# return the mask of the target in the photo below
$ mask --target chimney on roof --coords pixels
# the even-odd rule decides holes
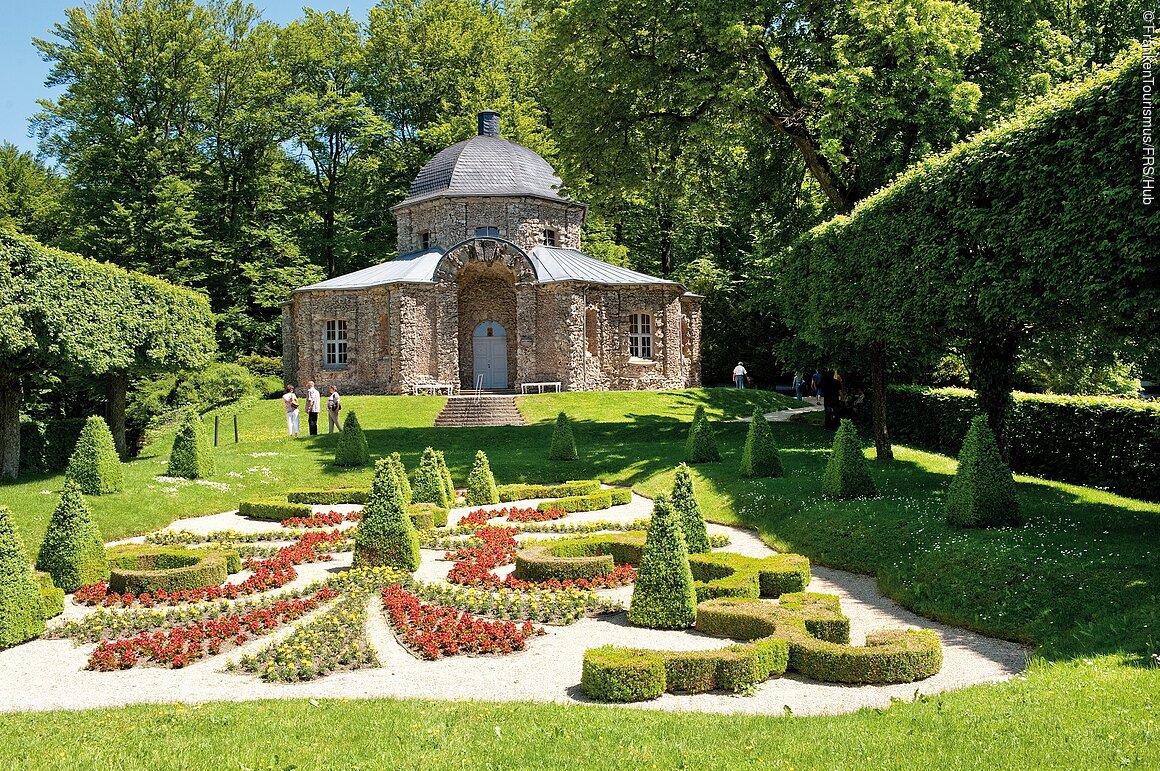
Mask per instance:
[[[492,110],[486,110],[478,113],[478,134],[482,136],[500,137],[500,117],[499,113]]]

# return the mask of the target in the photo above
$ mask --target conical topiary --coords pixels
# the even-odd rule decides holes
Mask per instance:
[[[98,416],[92,416],[87,419],[68,464],[66,471],[66,478],[77,482],[84,494],[97,495],[118,492],[123,488],[124,481],[123,470],[112,435],[104,419]]]
[[[431,503],[442,508],[450,508],[450,503],[447,495],[446,484],[441,472],[437,453],[433,448],[427,447],[422,454],[412,489],[412,501],[418,503]]]
[[[471,506],[494,504],[499,502],[497,487],[489,465],[488,459],[484,451],[479,450],[467,481],[466,496],[466,505]]]
[[[7,507],[0,505],[0,649],[4,649],[41,635],[45,629],[45,610],[38,583],[30,567],[27,553],[23,543],[17,532]]]
[[[212,445],[201,418],[191,411],[176,434],[167,468],[167,472],[169,476],[191,479],[203,479],[213,475],[215,468],[215,461]]]
[[[385,566],[412,572],[419,568],[420,561],[420,550],[418,533],[406,511],[402,493],[397,483],[397,474],[389,457],[376,462],[373,481],[356,535],[353,562],[353,567]]]
[[[692,626],[696,620],[696,594],[685,541],[676,513],[667,496],[661,494],[656,497],[628,613],[628,621],[632,624],[651,628],[682,629]]]
[[[49,574],[55,586],[71,593],[80,587],[106,580],[110,576],[103,539],[78,485],[67,479],[59,502],[52,514],[36,560],[36,569]]]
[[[435,454],[439,470],[444,483],[450,505],[455,506],[457,497],[452,477],[446,462],[443,450],[436,450]]]
[[[840,499],[870,498],[877,497],[876,488],[870,475],[854,425],[849,419],[842,419],[836,435],[823,478],[823,492],[826,497]]]
[[[334,465],[345,467],[355,467],[369,465],[370,461],[370,455],[367,440],[354,411],[350,411],[347,415],[337,441]]]
[[[685,538],[688,554],[710,552],[711,548],[704,519],[696,499],[691,471],[684,463],[677,467],[672,491],[671,504],[676,514]]]
[[[716,462],[722,460],[716,441],[715,433],[707,417],[703,406],[697,406],[686,442],[686,460],[691,463],[697,463]]]
[[[752,421],[748,430],[741,462],[741,474],[745,477],[778,477],[784,473],[769,424],[760,408],[754,410]]]
[[[1002,460],[993,434],[986,419],[980,415],[972,419],[960,453],[958,470],[948,489],[944,510],[947,522],[960,527],[980,527],[1018,525],[1022,521],[1012,473]]]
[[[402,460],[399,452],[392,452],[389,457],[395,478],[396,483],[399,489],[405,505],[412,503],[412,489],[408,477],[405,465]]]
[[[552,437],[548,458],[552,460],[563,461],[572,461],[577,460],[578,454],[570,419],[562,410],[558,415]]]

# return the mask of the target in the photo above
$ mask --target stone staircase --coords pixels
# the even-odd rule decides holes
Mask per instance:
[[[477,395],[450,396],[435,422],[434,426],[449,427],[490,426],[521,426],[526,424],[516,406],[514,395]]]

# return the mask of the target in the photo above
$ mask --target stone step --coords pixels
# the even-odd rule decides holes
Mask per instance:
[[[485,395],[478,398],[473,396],[450,397],[435,422],[435,426],[447,427],[526,425],[515,404],[514,396]]]

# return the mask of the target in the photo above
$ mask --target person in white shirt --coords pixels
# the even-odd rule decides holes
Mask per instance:
[[[282,398],[285,407],[289,437],[297,438],[299,431],[299,418],[298,401],[294,391],[294,386],[290,384],[286,384],[286,392]]]
[[[733,378],[737,389],[744,389],[747,375],[747,371],[740,361],[733,371]]]
[[[309,432],[310,436],[314,436],[318,434],[318,420],[320,411],[321,395],[315,386],[314,381],[307,381],[308,390],[306,391]]]
[[[338,414],[341,409],[341,398],[334,385],[329,386],[328,407],[328,413],[329,423],[328,434],[337,431],[341,432],[341,426],[339,421]]]

